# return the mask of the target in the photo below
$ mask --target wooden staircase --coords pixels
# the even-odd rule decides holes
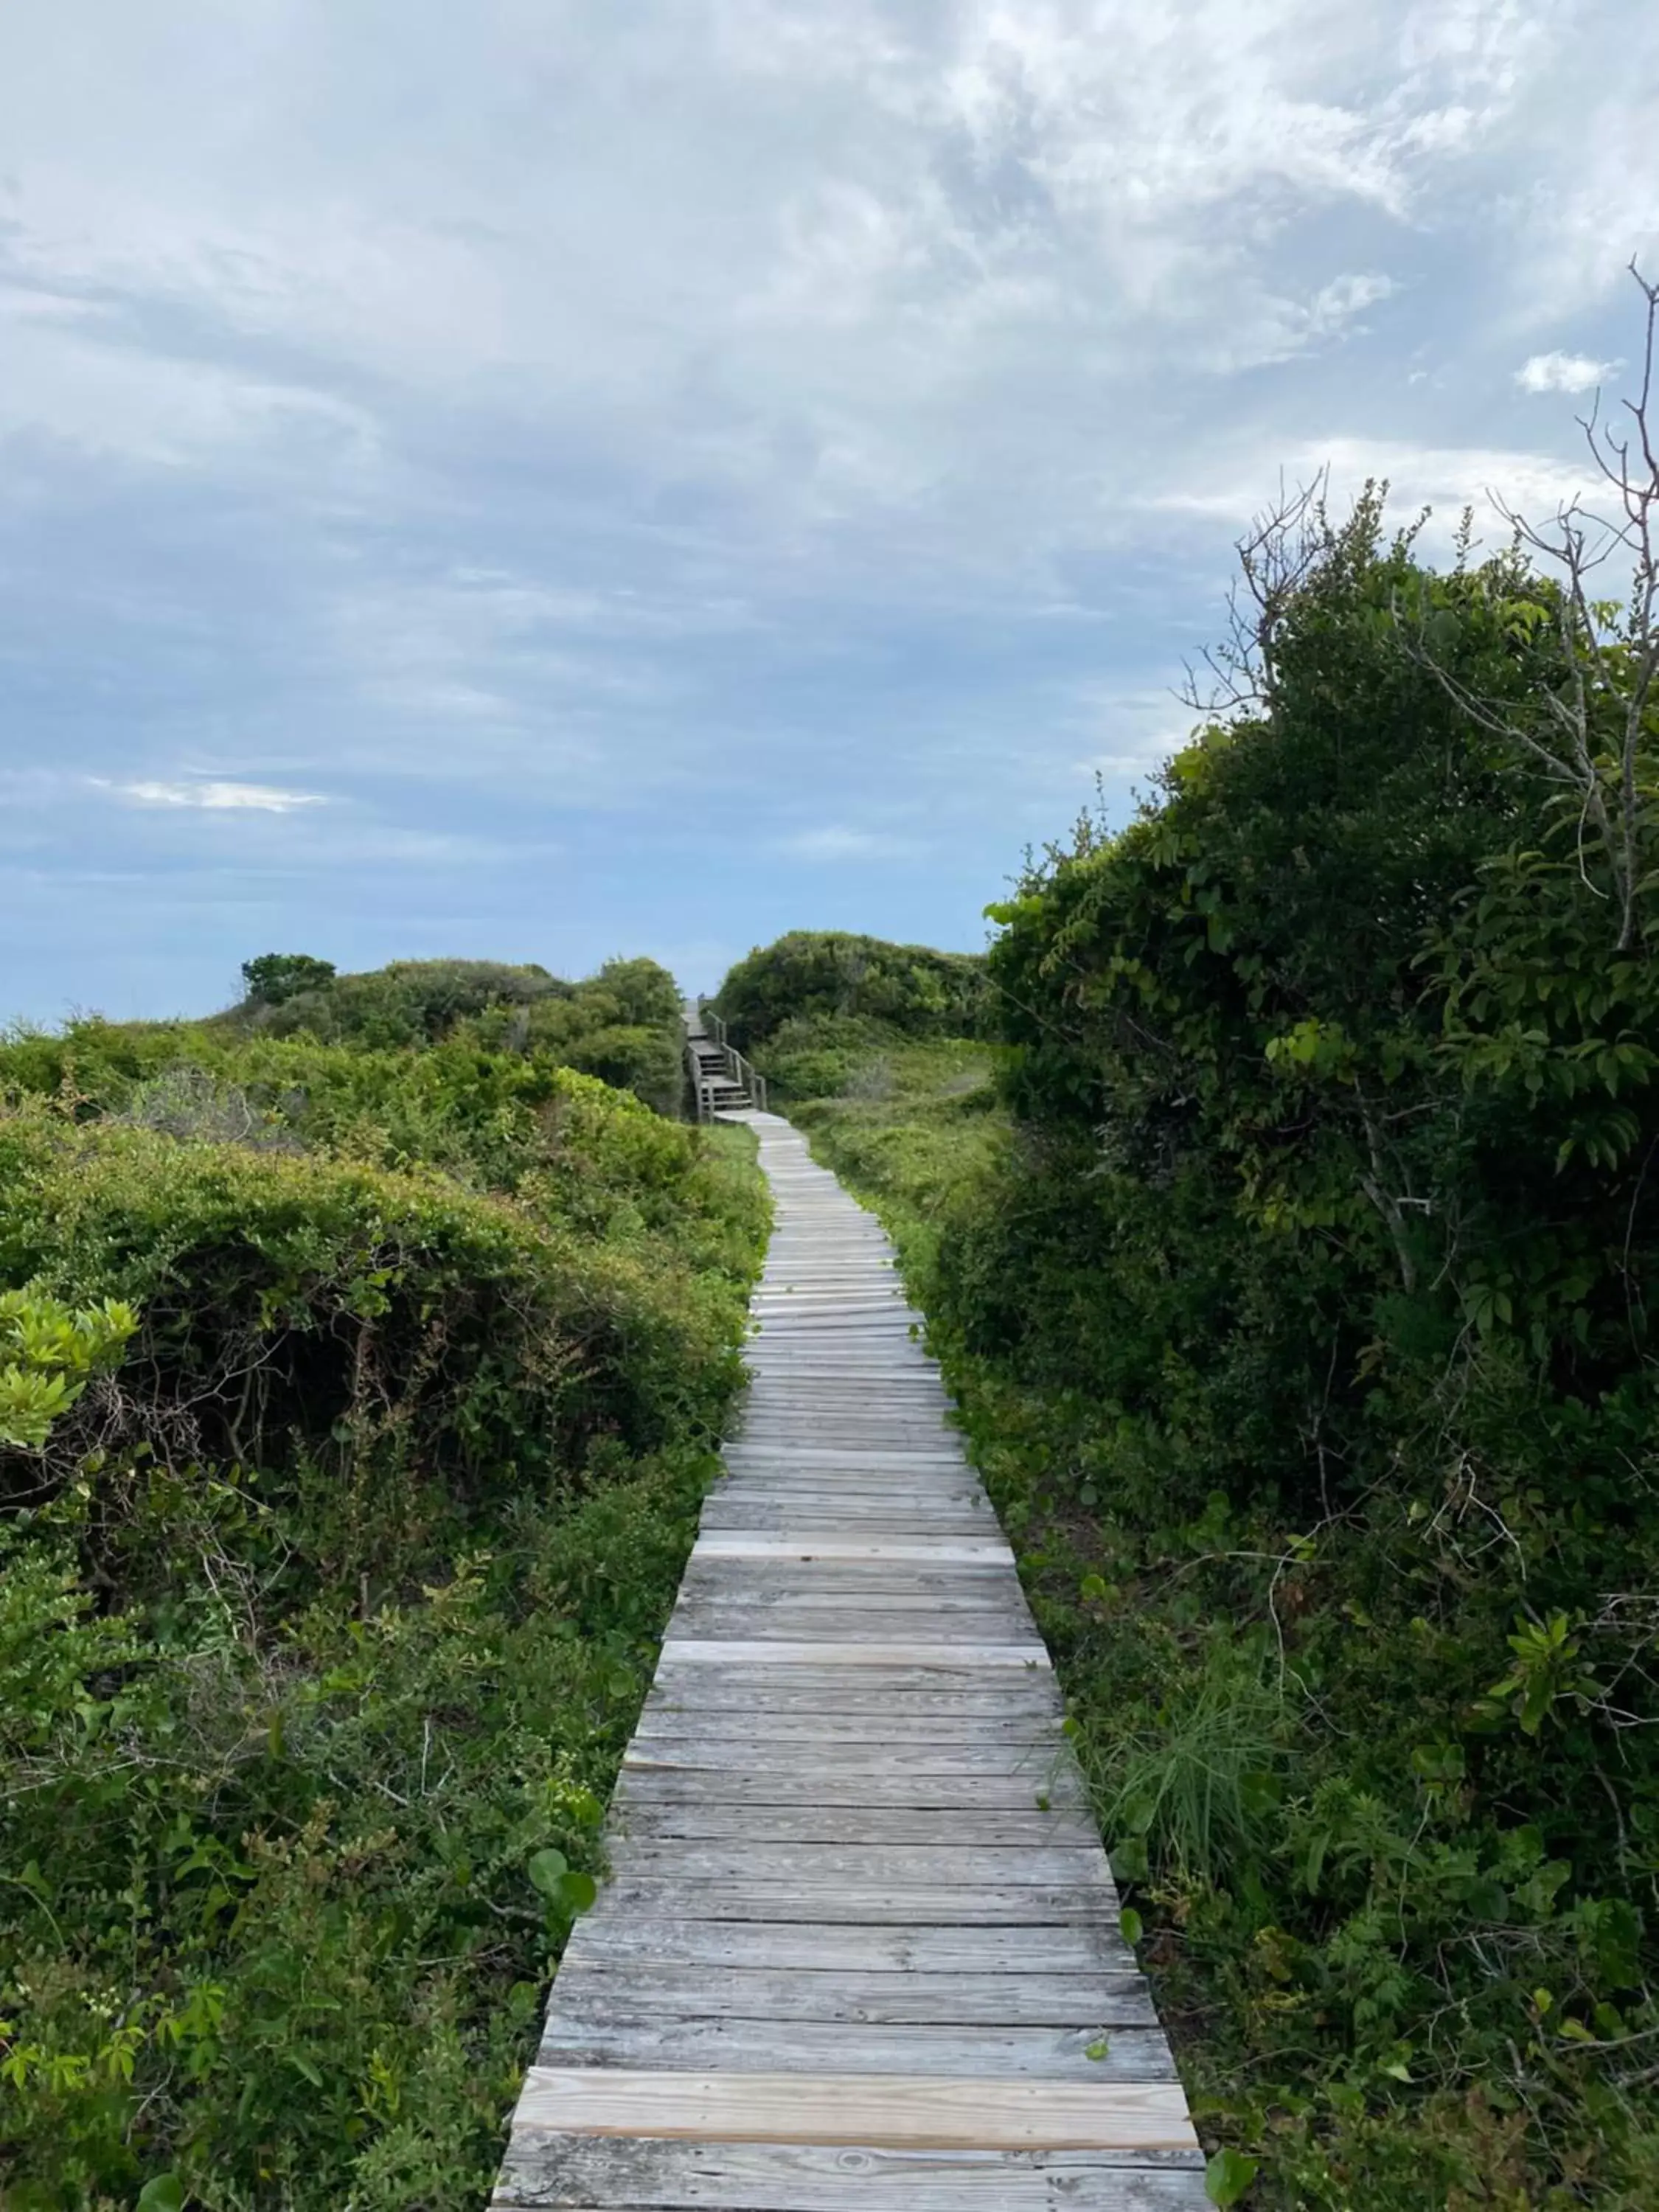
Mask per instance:
[[[743,1054],[727,1042],[725,1026],[719,1018],[703,1008],[700,1000],[687,1000],[684,1007],[687,1073],[697,1121],[707,1121],[720,1115],[766,1109],[766,1083]]]

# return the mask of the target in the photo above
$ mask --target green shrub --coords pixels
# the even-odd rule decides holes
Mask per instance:
[[[241,970],[249,1000],[266,1006],[277,1006],[302,993],[326,988],[337,973],[333,963],[308,955],[270,953],[243,962]]]
[[[237,2212],[405,2212],[413,2203],[483,2203],[550,1968],[600,1861],[598,1824],[672,1602],[730,1394],[767,1211],[744,1133],[692,1130],[548,1056],[465,1042],[379,1049],[216,1025],[85,1024],[0,1045],[0,2163],[9,2208],[96,2212],[185,2197]]]
[[[1261,2160],[1252,2201],[1300,2212],[1647,2204],[1659,2155],[1651,2049],[1659,2027],[1659,1672],[1653,1665],[1659,1487],[1650,1315],[1659,1265],[1659,1022],[1652,895],[1659,729],[1650,712],[1637,759],[1639,942],[1623,950],[1612,866],[1514,730],[1572,694],[1549,585],[1510,558],[1440,576],[1381,535],[1374,501],[1324,540],[1276,631],[1264,702],[1179,755],[1135,821],[1043,855],[1003,907],[989,969],[1000,1044],[995,1110],[883,1059],[885,1095],[793,1107],[823,1157],[879,1202],[894,1229],[1066,1688],[1076,1735],[1203,2124]]]
[[[363,1466],[372,1442],[387,1437],[452,1486],[491,1480],[511,1488],[606,1432],[650,1449],[677,1427],[707,1433],[735,1372],[720,1355],[738,1334],[741,1297],[708,1285],[646,1236],[645,1224],[696,1187],[694,1136],[607,1095],[583,1097],[584,1079],[562,1073],[574,1114],[599,1126],[527,1175],[517,1205],[462,1191],[451,1181],[337,1160],[171,1139],[147,1130],[94,1125],[64,1129],[36,1116],[0,1122],[0,1176],[10,1187],[0,1227],[0,1277],[79,1300],[102,1290],[143,1310],[122,1376],[136,1432],[188,1405],[196,1451],[270,1465],[293,1448]],[[627,1153],[637,1187],[632,1224],[617,1220],[615,1164],[609,1189],[585,1186],[597,1133]]]
[[[870,1085],[885,1049],[906,1042],[902,1032],[865,1017],[829,1012],[793,1016],[779,1023],[763,1043],[757,1047],[758,1068],[782,1099],[833,1099],[855,1084]]]
[[[538,964],[520,965],[472,960],[396,961],[378,970],[335,975],[271,1002],[254,994],[244,1014],[252,1024],[276,1036],[305,1031],[325,1042],[356,1042],[371,1048],[394,1048],[436,1042],[462,1021],[501,1006],[522,1006],[569,990]]]
[[[966,1036],[977,1033],[985,1008],[985,964],[981,956],[942,952],[841,932],[793,932],[735,964],[721,982],[714,1007],[731,1026],[734,1042],[750,1053],[769,1041],[784,1023],[816,1016],[875,1022],[911,1036]]]
[[[307,1039],[357,1050],[403,1053],[449,1042],[507,1057],[526,1056],[583,1071],[632,1091],[662,1114],[678,1115],[682,1105],[683,1025],[678,987],[668,972],[649,959],[613,959],[581,982],[563,982],[538,964],[455,960],[403,961],[365,973],[337,975],[329,963],[298,955],[267,955],[243,965],[249,994],[241,1005],[207,1024],[110,1025],[96,1021],[71,1024],[64,1040],[74,1059],[115,1060],[128,1075],[160,1073],[173,1057],[204,1065],[213,1052],[247,1040]],[[55,1040],[15,1036],[0,1056],[0,1079],[40,1091]]]
[[[131,1309],[112,1299],[77,1310],[32,1291],[0,1291],[0,1448],[43,1449],[56,1422],[75,1405],[93,1375],[115,1359],[138,1327]]]

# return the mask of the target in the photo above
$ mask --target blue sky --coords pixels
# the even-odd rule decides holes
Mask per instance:
[[[1376,472],[1445,517],[1493,489],[1541,514],[1582,481],[1576,414],[1634,349],[1633,251],[1659,270],[1659,10],[1639,0],[1451,0],[1383,9],[1312,0],[60,0],[0,19],[0,1016],[196,1012],[225,1002],[249,953],[304,949],[356,967],[404,954],[528,957],[577,974],[615,951],[652,951],[696,987],[784,927],[837,926],[969,947],[1026,844],[1063,832],[1102,776],[1112,808],[1185,732],[1180,667],[1219,628],[1232,537],[1279,483],[1328,463],[1340,489]]]

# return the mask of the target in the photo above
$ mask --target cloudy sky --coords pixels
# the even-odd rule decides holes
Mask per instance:
[[[1647,0],[1449,0],[1387,9],[1302,0],[60,0],[0,15],[0,1016],[197,1012],[225,1001],[248,953],[304,949],[354,966],[424,953],[535,958],[575,974],[615,951],[652,951],[695,987],[787,926],[840,926],[970,946],[1025,844],[1062,832],[1102,777],[1114,808],[1186,726],[1171,687],[1219,621],[1232,535],[1285,474],[1388,475],[1402,507],[1507,495],[1546,508],[1579,477],[1574,416],[1599,379],[1615,391],[1638,339],[1630,254],[1659,264],[1659,11]]]

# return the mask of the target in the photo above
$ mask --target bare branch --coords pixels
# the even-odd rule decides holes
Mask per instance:
[[[1326,507],[1328,469],[1291,491],[1282,479],[1277,500],[1257,514],[1236,546],[1239,568],[1228,595],[1228,636],[1217,647],[1205,648],[1200,661],[1213,680],[1206,688],[1191,663],[1178,696],[1193,711],[1210,716],[1260,708],[1271,701],[1276,684],[1278,641],[1289,608],[1334,542]]]
[[[1579,794],[1580,877],[1599,894],[1584,863],[1584,830],[1592,830],[1612,882],[1617,915],[1617,951],[1628,955],[1643,939],[1642,899],[1650,872],[1643,853],[1650,794],[1644,792],[1640,763],[1653,703],[1659,696],[1659,424],[1656,424],[1656,376],[1659,374],[1659,284],[1649,282],[1632,260],[1631,270],[1646,305],[1638,396],[1624,403],[1634,432],[1621,435],[1601,420],[1599,400],[1580,421],[1594,467],[1619,499],[1614,516],[1597,515],[1575,499],[1559,507],[1550,525],[1534,525],[1497,495],[1492,502],[1510,528],[1517,550],[1535,556],[1553,573],[1562,687],[1539,686],[1531,700],[1513,705],[1478,697],[1431,650],[1424,626],[1397,617],[1407,648],[1474,725],[1514,745],[1547,775]],[[1614,620],[1591,581],[1610,562],[1623,570],[1627,562],[1632,582],[1622,620]]]

